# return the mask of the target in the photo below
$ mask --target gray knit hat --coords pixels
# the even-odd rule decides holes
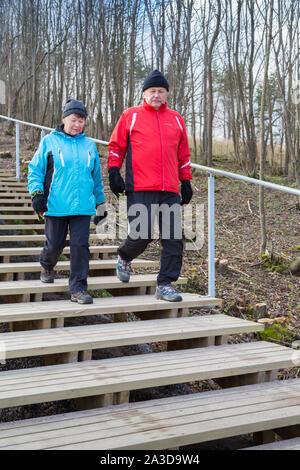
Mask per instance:
[[[86,118],[88,114],[85,106],[82,102],[72,98],[68,100],[67,100],[64,107],[63,111],[62,118],[64,118],[69,115],[73,114],[77,114],[85,118]]]
[[[169,91],[169,84],[167,80],[163,74],[159,71],[157,69],[153,71],[146,77],[146,78],[143,85],[142,91],[144,91],[149,88],[152,87],[162,87]]]

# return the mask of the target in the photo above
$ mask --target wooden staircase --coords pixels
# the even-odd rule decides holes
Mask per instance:
[[[83,449],[105,450],[168,449],[244,434],[253,434],[253,443],[264,447],[277,436],[285,436],[287,448],[299,448],[300,424],[300,379],[275,380],[278,369],[295,367],[294,349],[263,341],[228,343],[230,335],[255,333],[264,329],[261,324],[222,314],[201,314],[198,308],[221,305],[221,299],[211,299],[197,294],[183,293],[183,302],[171,303],[155,299],[156,274],[144,271],[158,267],[158,260],[136,259],[132,265],[135,271],[128,283],[121,283],[115,276],[117,245],[104,245],[97,237],[91,224],[91,257],[88,290],[105,292],[105,297],[95,297],[92,305],[79,305],[66,298],[47,301],[46,296],[53,293],[68,297],[68,277],[59,278],[52,284],[42,284],[38,278],[40,267],[38,262],[31,258],[39,255],[42,246],[29,246],[45,239],[43,234],[37,235],[35,230],[44,231],[32,210],[25,184],[18,183],[13,177],[0,175],[0,230],[35,231],[30,234],[0,235],[0,323],[10,323],[10,332],[0,334],[0,362],[2,351],[6,361],[37,356],[44,360],[42,366],[10,370],[0,365],[0,409],[69,399],[79,411],[44,417],[0,423],[0,450]],[[131,392],[145,388],[196,382],[208,379],[214,380],[221,389],[138,402],[130,402]],[[161,351],[102,359],[97,359],[97,350],[152,343],[164,345]],[[66,258],[57,264],[56,271],[69,275],[69,246],[62,251]],[[67,326],[71,318],[87,318],[92,315],[100,321],[78,326]],[[176,283],[183,288],[187,280],[181,277]],[[7,242],[15,242],[15,247],[4,247]],[[276,448],[277,442],[283,447],[283,440],[269,444]],[[13,221],[30,222],[19,225]],[[26,279],[27,274],[38,279]]]

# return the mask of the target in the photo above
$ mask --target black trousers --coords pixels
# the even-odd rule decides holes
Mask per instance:
[[[155,225],[154,224],[155,217],[157,217],[160,238],[162,247],[160,268],[157,280],[157,284],[161,285],[176,281],[179,277],[182,265],[182,259],[183,245],[181,219],[180,196],[176,193],[157,191],[139,191],[127,194],[127,211],[129,226],[129,232],[127,238],[123,240],[118,249],[118,253],[125,261],[131,261],[142,253],[153,239]]]
[[[63,217],[45,216],[45,232],[46,240],[40,256],[40,263],[44,269],[51,270],[57,263],[58,259],[66,244],[66,237],[69,228],[70,238],[70,265],[69,288],[71,293],[82,291],[86,291],[87,287],[87,279],[89,268],[89,238],[90,216],[81,215],[83,216],[69,216]]]

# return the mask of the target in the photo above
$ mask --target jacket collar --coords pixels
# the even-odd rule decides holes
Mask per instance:
[[[78,134],[74,136],[72,136],[64,131],[64,124],[62,123],[60,124],[59,124],[53,132],[61,134],[63,137],[75,139],[81,138],[85,136],[85,134],[83,133]]]
[[[155,108],[154,108],[146,102],[145,98],[143,101],[143,107],[148,110],[154,112],[156,112]],[[167,100],[165,103],[161,105],[159,109],[156,111],[162,112],[160,111],[164,111],[166,110],[168,105]]]

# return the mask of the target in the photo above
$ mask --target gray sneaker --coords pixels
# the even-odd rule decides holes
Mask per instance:
[[[118,259],[116,271],[118,279],[123,282],[129,282],[130,278],[131,270],[131,261],[127,261],[123,260],[119,255]]]
[[[93,298],[86,292],[79,291],[71,294],[71,300],[72,302],[76,302],[80,304],[89,304],[93,303]]]
[[[47,270],[42,267],[41,269],[40,280],[44,283],[53,283],[55,278],[55,274],[54,270]]]
[[[156,289],[155,296],[157,299],[164,300],[172,302],[182,301],[182,297],[178,292],[171,284],[166,284],[168,285],[158,285]]]

